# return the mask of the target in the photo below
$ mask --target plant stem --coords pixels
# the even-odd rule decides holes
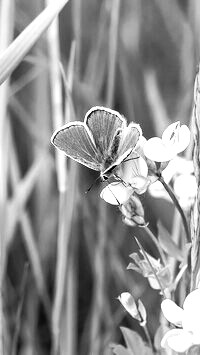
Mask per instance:
[[[162,176],[159,176],[159,180],[163,185],[165,189],[174,203],[181,216],[183,223],[185,231],[187,242],[190,243],[190,235],[188,226],[186,218],[184,213],[173,191],[169,185],[165,182]]]
[[[150,336],[147,326],[146,325],[143,327],[144,331],[146,337],[150,347],[152,350],[153,351],[154,351],[152,342]]]
[[[149,236],[157,248],[160,255],[161,259],[163,263],[163,265],[166,265],[166,259],[162,249],[160,246],[158,241],[156,237],[152,232],[146,225],[144,228],[146,232]]]

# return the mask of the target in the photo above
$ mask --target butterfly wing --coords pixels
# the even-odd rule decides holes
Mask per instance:
[[[135,148],[138,142],[139,138],[142,134],[142,132],[140,126],[136,124],[132,123],[130,123],[122,132],[120,139],[120,141],[117,154],[119,158],[125,154],[125,153],[131,149],[132,150]]]
[[[116,159],[108,168],[103,171],[102,176],[109,176],[117,166],[121,164],[132,152],[136,146],[138,142],[139,138],[142,134],[142,132],[140,126],[136,124],[132,123],[129,124],[129,125],[122,130],[120,137],[119,145],[117,153]]]
[[[51,138],[51,142],[58,148],[63,151],[68,156],[79,163],[80,163],[91,169],[99,171],[101,168],[101,162],[97,159],[98,153],[92,135],[87,126],[83,123],[78,121],[74,121],[65,125],[56,131]]]
[[[126,122],[124,118],[116,111],[103,107],[96,106],[87,112],[84,122],[89,128],[92,133],[93,138],[102,160],[102,163],[107,157],[111,156],[114,138],[116,137],[118,131],[126,126]]]

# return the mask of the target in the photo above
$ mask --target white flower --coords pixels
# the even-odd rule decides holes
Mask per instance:
[[[116,205],[123,204],[128,201],[128,200],[134,191],[139,194],[141,194],[145,192],[150,183],[148,176],[148,168],[146,163],[144,159],[140,156],[131,156],[127,162],[125,161],[122,165],[122,172],[119,176],[119,181],[115,181],[104,188],[101,192],[100,197],[110,204]]]
[[[196,345],[200,345],[200,289],[196,289],[189,294],[188,295],[185,300],[182,308],[178,306],[172,301],[168,299],[164,300],[161,305],[161,308],[166,319],[177,326],[181,326],[181,329],[173,329],[168,331],[164,336],[161,342],[161,346],[165,348],[170,348],[177,352],[183,352],[188,350],[191,346]]]
[[[153,161],[158,162],[166,162],[172,159],[178,154],[186,149],[189,144],[190,140],[190,132],[189,128],[185,125],[181,126],[179,120],[166,128],[162,135],[162,138],[154,137],[150,139],[145,143],[143,148],[144,154],[147,158]]]

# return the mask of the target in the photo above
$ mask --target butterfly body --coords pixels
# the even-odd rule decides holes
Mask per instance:
[[[135,147],[141,134],[140,126],[132,123],[127,126],[126,119],[116,111],[103,107],[96,106],[88,111],[83,122],[77,121],[72,122],[65,125],[56,131],[51,138],[51,142],[68,156],[78,162],[93,170],[100,171],[101,178],[104,180],[108,179],[114,172],[117,167],[128,157]]]

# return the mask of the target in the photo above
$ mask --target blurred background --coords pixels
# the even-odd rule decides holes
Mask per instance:
[[[154,257],[158,257],[157,251],[143,228],[130,228],[122,222],[119,209],[100,200],[99,194],[103,186],[98,180],[89,193],[85,193],[99,174],[73,162],[57,152],[50,142],[53,131],[69,120],[84,120],[85,113],[93,106],[101,105],[115,109],[125,116],[128,122],[133,121],[140,124],[146,138],[161,134],[169,123],[179,120],[183,123],[190,124],[193,96],[193,85],[199,59],[200,39],[200,3],[196,0],[154,0],[150,1],[140,0],[69,0],[56,22],[41,38],[14,72],[4,92],[0,97],[0,114],[5,126],[4,164],[1,168],[1,186],[3,190],[4,214],[1,218],[2,244],[3,302],[3,326],[5,354],[36,355],[52,354],[107,355],[112,354],[110,344],[123,341],[119,326],[125,326],[137,331],[145,338],[136,321],[126,314],[116,297],[122,292],[128,291],[142,300],[147,310],[149,331],[152,337],[159,325],[159,303],[161,298],[158,291],[151,289],[146,279],[132,270],[125,270],[130,260],[129,255],[138,249],[133,237],[137,237],[148,252]],[[30,1],[24,0],[11,1],[10,10],[6,17],[2,16],[4,1],[0,0],[1,21],[0,25],[1,49],[4,38],[14,38],[39,14],[48,3],[41,0]],[[159,218],[170,233],[173,216],[173,208],[168,202],[153,199],[147,193],[141,197],[145,212],[145,218],[155,235]]]

